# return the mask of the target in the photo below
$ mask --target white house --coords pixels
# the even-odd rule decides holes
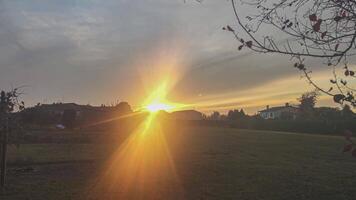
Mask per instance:
[[[284,115],[289,117],[293,119],[295,119],[298,111],[298,108],[294,107],[289,105],[289,103],[286,103],[285,106],[269,107],[267,104],[266,109],[259,111],[258,112],[261,117],[265,119],[278,119],[282,116]]]

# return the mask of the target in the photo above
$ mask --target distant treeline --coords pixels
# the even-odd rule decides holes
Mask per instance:
[[[356,119],[342,120],[334,120],[330,121],[322,120],[282,120],[284,119],[266,120],[261,118],[255,117],[248,117],[248,118],[237,120],[212,120],[190,121],[182,121],[179,123],[185,123],[186,125],[197,126],[207,126],[222,127],[233,128],[246,129],[261,130],[282,131],[291,132],[310,133],[323,134],[338,135],[342,135],[346,129],[356,133]]]
[[[302,95],[298,100],[300,104],[292,108],[288,103],[285,107],[294,109],[288,110],[289,109],[282,110],[280,114],[272,119],[265,119],[259,114],[252,116],[246,115],[243,109],[239,110],[237,109],[229,111],[226,115],[222,115],[218,112],[213,112],[211,115],[206,117],[207,121],[198,122],[199,125],[216,126],[220,126],[245,129],[270,130],[277,131],[300,132],[308,133],[329,134],[343,134],[346,129],[356,133],[356,115],[352,110],[350,106],[346,104],[341,109],[328,107],[315,107],[318,94],[315,92],[309,92]],[[268,106],[265,111],[269,111]]]
[[[206,116],[196,111],[182,111],[173,113],[169,113],[162,111],[158,119],[160,123],[178,128],[186,126],[213,126],[246,129],[281,131],[326,134],[341,135],[346,129],[356,133],[356,115],[347,104],[341,109],[326,107],[314,107],[315,103],[308,98],[301,99],[301,104],[295,108],[297,112],[293,113],[287,112],[281,114],[278,118],[270,119],[265,119],[258,115],[251,116],[246,114],[242,109],[236,109],[228,111],[227,115],[222,115],[218,112],[214,112],[210,115]],[[117,133],[129,132],[137,127],[139,123],[149,114],[144,112],[133,112],[130,106],[127,102],[121,102],[116,105],[110,106],[102,106],[96,107],[88,105],[78,105],[73,103],[61,104],[63,103],[39,105],[29,108],[21,112],[23,123],[28,130],[61,129],[60,125],[64,125],[64,129],[69,129],[87,131],[105,131],[115,129]]]
[[[206,120],[199,122],[194,122],[195,125],[206,126],[218,126],[234,128],[247,129],[266,130],[309,133],[328,134],[338,135],[343,134],[346,129],[356,133],[356,115],[350,110],[348,108],[340,110],[333,108],[321,107],[323,108],[314,108],[312,112],[305,113],[299,112],[295,118],[291,118],[288,114],[283,115],[279,118],[275,119],[264,119],[258,115],[252,116],[245,115],[240,111],[230,111],[228,115],[217,118],[215,117],[219,115],[213,112],[214,117],[209,116]],[[232,115],[234,112],[239,114]]]
[[[33,107],[27,108],[20,113],[23,124],[31,128],[37,127],[42,128],[48,128],[53,127],[53,128],[57,125],[61,125],[68,129],[75,129],[73,128],[92,126],[98,123],[104,123],[105,120],[108,121],[117,119],[121,117],[132,113],[133,112],[130,106],[127,102],[121,102],[117,104],[112,106],[100,106],[80,105],[73,103],[65,103],[43,104],[39,104]]]

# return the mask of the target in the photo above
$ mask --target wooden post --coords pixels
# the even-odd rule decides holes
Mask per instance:
[[[8,133],[8,118],[6,118],[6,122],[2,133],[1,150],[1,163],[0,186],[2,190],[3,190],[5,186],[6,170],[6,157],[7,151]]]

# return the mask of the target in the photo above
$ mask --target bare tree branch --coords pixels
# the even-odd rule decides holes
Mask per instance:
[[[293,65],[300,70],[312,86],[326,95],[332,96],[335,102],[340,103],[347,102],[356,108],[356,102],[354,93],[355,87],[350,80],[355,80],[355,71],[347,65],[348,58],[356,54],[356,1],[354,0],[288,0],[273,0],[269,1],[263,0],[231,0],[232,7],[240,32],[228,25],[222,29],[231,32],[240,44],[238,49],[240,50],[245,47],[257,52],[264,53],[276,53],[290,56],[298,61]],[[332,79],[330,79],[331,86],[329,90],[322,89],[310,76],[311,72],[305,67],[304,62],[305,58],[318,58],[325,59],[327,65],[332,67]],[[245,6],[255,12],[246,16],[238,12],[238,6]],[[335,68],[339,67],[342,61],[344,62],[343,75],[337,75]],[[277,35],[280,38],[285,38],[282,43],[275,40],[273,35]],[[267,27],[269,32],[276,31],[276,34],[270,35],[265,35]]]

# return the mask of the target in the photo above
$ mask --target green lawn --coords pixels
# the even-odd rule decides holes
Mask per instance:
[[[288,133],[217,128],[176,128],[174,132],[166,133],[167,141],[184,193],[184,199],[257,199],[276,200],[295,199],[354,200],[356,196],[356,159],[347,154],[340,153],[345,142],[343,137]],[[8,189],[0,198],[1,199],[86,199],[85,193],[89,190],[88,185],[99,176],[102,163],[115,148],[114,144],[55,144],[33,145],[22,145],[18,151],[13,146],[10,150],[10,163],[38,163],[42,165],[33,165],[34,172],[24,173],[17,173],[14,166],[9,168]],[[162,184],[159,188],[163,195],[160,199],[178,199],[173,191],[162,191],[168,188],[160,182],[156,184]],[[76,163],[54,164],[58,161],[84,161]],[[94,162],[83,162],[88,160]]]

